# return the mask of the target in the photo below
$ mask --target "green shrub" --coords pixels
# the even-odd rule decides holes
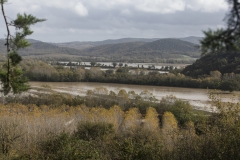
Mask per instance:
[[[113,125],[108,123],[98,122],[85,122],[83,123],[79,123],[77,130],[74,135],[78,138],[84,140],[88,141],[102,139],[106,136],[108,136],[113,133],[114,133]]]
[[[61,135],[53,137],[46,141],[41,143],[40,148],[40,152],[38,158],[39,159],[64,160],[77,160],[96,159],[101,159],[98,151],[91,142],[85,141],[72,136],[71,135],[66,133],[62,133]]]
[[[138,129],[133,132],[126,133],[124,134],[122,133],[115,136],[112,140],[109,148],[110,152],[110,155],[111,159],[126,160],[160,160],[162,159],[163,149],[164,147],[160,135],[150,131],[138,128]]]

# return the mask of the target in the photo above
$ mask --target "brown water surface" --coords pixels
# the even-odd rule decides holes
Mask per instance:
[[[225,92],[213,90],[203,89],[184,88],[176,87],[170,87],[156,86],[136,85],[122,84],[104,83],[82,82],[30,82],[31,86],[34,88],[40,88],[43,86],[50,86],[53,91],[72,94],[72,95],[76,95],[85,96],[88,90],[92,90],[99,87],[103,87],[111,91],[111,90],[117,93],[120,89],[124,89],[128,92],[129,91],[134,91],[139,94],[140,93],[145,90],[149,91],[159,100],[163,97],[170,95],[172,95],[180,99],[185,101],[189,101],[196,109],[211,111],[212,109],[209,104],[209,93],[211,92],[218,93],[218,96],[225,102],[237,102],[239,99],[240,92],[236,92],[232,93]]]

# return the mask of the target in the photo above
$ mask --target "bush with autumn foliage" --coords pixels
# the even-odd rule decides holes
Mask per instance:
[[[54,106],[54,101],[50,103],[44,99],[53,97],[53,95],[46,97],[41,96],[34,98],[39,98],[49,105],[39,104],[40,105],[30,104],[30,100],[26,101],[25,104],[18,103],[9,103],[11,98],[6,100],[7,104],[0,104],[0,147],[1,151],[0,156],[1,159],[69,159],[136,159],[140,160],[169,159],[239,159],[238,146],[240,142],[239,117],[240,105],[232,103],[223,103],[214,96],[211,95],[212,103],[218,110],[214,113],[209,113],[204,115],[194,111],[188,103],[179,100],[172,96],[165,97],[159,102],[155,108],[148,106],[143,114],[137,107],[131,107],[124,109],[117,105],[108,108],[100,107],[88,107],[84,103],[72,106],[58,102]],[[69,100],[76,98],[66,96],[65,102],[72,102]],[[11,99],[16,102],[20,99],[14,98]],[[22,103],[27,97],[22,97]]]

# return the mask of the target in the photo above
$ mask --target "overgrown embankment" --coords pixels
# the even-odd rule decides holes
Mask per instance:
[[[73,97],[68,95],[56,94],[44,95],[22,97],[8,97],[5,99],[6,105],[0,105],[0,137],[1,149],[0,158],[11,159],[126,159],[209,159],[213,158],[220,159],[236,159],[240,158],[238,150],[240,136],[239,125],[239,104],[234,104],[230,103],[224,104],[219,100],[213,96],[212,101],[213,105],[217,107],[218,112],[210,114],[195,112],[190,105],[171,96],[163,98],[159,103],[152,107],[149,101],[140,105],[125,108],[122,103],[110,107],[97,104],[107,104],[104,99],[100,102],[97,97],[93,96],[83,99],[77,96]],[[144,109],[140,107],[144,105]]]

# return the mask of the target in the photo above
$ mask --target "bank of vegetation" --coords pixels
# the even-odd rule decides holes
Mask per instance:
[[[240,104],[226,103],[222,103],[216,97],[212,96],[212,105],[218,108],[216,113],[207,113],[194,111],[189,103],[179,100],[172,96],[165,97],[159,102],[154,101],[154,97],[149,93],[144,92],[140,94],[136,94],[132,92],[126,93],[126,91],[122,90],[115,94],[111,92],[105,96],[106,89],[102,88],[98,88],[88,92],[86,97],[73,96],[56,93],[24,96],[5,97],[4,104],[0,104],[0,146],[1,150],[0,155],[0,159],[57,159],[71,159],[75,160],[84,159],[116,159],[120,160],[131,159],[141,160],[168,159],[239,159],[240,157],[238,146],[240,142],[239,120],[238,116]],[[135,95],[135,99],[128,99],[127,96],[132,96]],[[49,87],[45,86],[46,91],[50,91]],[[112,96],[116,98],[108,98]]]
[[[21,64],[25,75],[27,77],[32,81],[37,81],[60,82],[92,82],[115,83],[132,84],[145,85],[168,86],[176,87],[199,88],[219,89],[223,90],[234,91],[238,91],[240,88],[240,75],[237,73],[222,73],[216,70],[211,71],[209,74],[200,75],[197,77],[192,77],[182,74],[180,70],[174,70],[170,71],[171,73],[166,74],[162,74],[157,71],[153,71],[145,69],[140,68],[132,70],[128,67],[124,67],[124,66],[116,68],[111,68],[105,71],[98,67],[93,67],[90,69],[84,69],[80,67],[67,67],[56,65],[50,65],[41,61],[32,60],[28,60]]]

